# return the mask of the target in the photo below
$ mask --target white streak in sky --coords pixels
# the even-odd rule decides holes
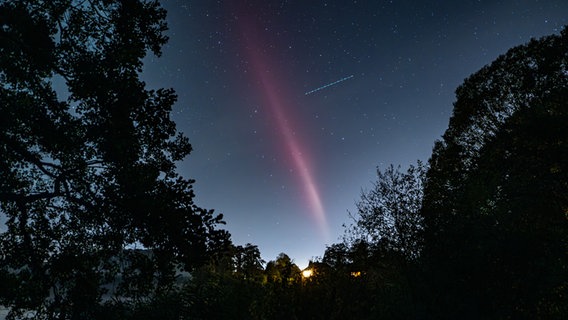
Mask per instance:
[[[310,91],[306,92],[305,95],[308,95],[321,90],[339,83],[345,81],[354,77],[354,75],[350,75],[350,76],[342,78],[342,79],[336,81],[320,87]]]

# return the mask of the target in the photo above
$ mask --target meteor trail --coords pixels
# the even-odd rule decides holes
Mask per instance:
[[[345,81],[354,77],[354,75],[350,75],[350,76],[342,78],[342,79],[336,81],[320,87],[310,91],[306,92],[305,95],[308,95],[321,90],[339,83]]]

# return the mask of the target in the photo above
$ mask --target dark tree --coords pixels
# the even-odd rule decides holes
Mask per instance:
[[[406,172],[401,172],[399,167],[395,169],[392,165],[383,171],[377,168],[377,180],[371,189],[362,192],[361,200],[357,202],[357,213],[350,215],[354,222],[346,231],[346,241],[351,242],[363,241],[376,248],[380,247],[398,252],[410,259],[414,259],[419,255],[421,244],[421,232],[423,228],[422,219],[420,212],[422,204],[423,190],[426,168],[419,160],[416,166],[410,165]]]
[[[260,251],[257,246],[249,243],[244,246],[235,246],[234,262],[237,276],[241,277],[247,280],[262,280],[263,270],[264,272],[263,265],[265,262],[261,257]]]
[[[434,149],[426,182],[423,213],[425,218],[426,238],[425,254],[429,273],[425,278],[433,280],[427,288],[435,310],[430,312],[434,317],[461,318],[563,318],[567,315],[566,300],[568,284],[568,174],[567,158],[568,154],[568,106],[566,102],[568,95],[568,30],[564,29],[560,35],[549,36],[512,49],[492,63],[471,76],[456,91],[457,98],[449,127]]]
[[[293,261],[289,256],[284,253],[280,253],[275,261],[269,261],[265,269],[265,274],[266,272],[268,282],[279,283],[284,287],[289,285],[294,284],[299,282],[301,278],[301,271],[297,265]]]
[[[310,319],[405,319],[420,318],[416,311],[412,288],[410,281],[415,279],[408,275],[416,272],[413,267],[415,260],[408,261],[402,253],[383,246],[376,247],[360,239],[348,245],[346,243],[336,244],[327,247],[322,262],[312,264],[313,274],[305,286],[308,298],[312,300],[309,304],[304,306],[304,310],[311,312]],[[317,293],[317,298],[310,298]]]
[[[333,244],[327,247],[326,248],[322,261],[324,263],[330,267],[334,270],[343,270],[351,263],[349,252],[349,247],[344,243],[340,243],[338,244]]]
[[[93,317],[105,292],[102,285],[114,282],[122,272],[122,281],[117,294],[137,298],[159,293],[170,288],[177,268],[190,270],[206,261],[209,253],[228,239],[226,231],[216,229],[222,217],[194,205],[193,181],[177,175],[175,164],[189,154],[191,147],[186,137],[179,133],[169,115],[176,98],[172,89],[148,90],[140,79],[142,60],[149,50],[159,56],[161,47],[168,39],[162,34],[166,29],[165,12],[156,1],[134,0],[43,1],[33,0],[0,1],[0,177],[0,214],[8,229],[0,236],[0,269],[14,286],[2,290],[1,304],[11,307],[14,317],[33,309],[39,318],[84,319]],[[136,247],[144,248],[152,251],[126,250]]]

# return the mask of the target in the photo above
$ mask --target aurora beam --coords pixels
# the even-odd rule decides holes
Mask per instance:
[[[349,75],[351,76],[345,77],[343,78],[331,83],[325,85],[317,88],[313,90],[309,91],[305,93],[306,97],[308,95],[324,89],[330,87],[339,83],[350,79],[354,77],[354,75]]]
[[[268,110],[275,122],[274,129],[280,138],[282,147],[281,149],[290,160],[299,183],[305,200],[308,206],[308,211],[320,230],[322,235],[329,241],[329,229],[324,208],[310,161],[309,152],[303,145],[300,138],[296,134],[293,112],[293,103],[287,99],[290,95],[285,92],[286,83],[281,81],[281,78],[277,76],[279,72],[274,72],[276,64],[271,61],[268,55],[263,54],[261,38],[256,31],[258,28],[248,27],[243,18],[241,25],[246,43],[245,49],[251,63],[251,67],[261,91]]]
[[[329,232],[326,220],[325,213],[320,194],[310,166],[306,152],[294,133],[295,130],[291,127],[290,118],[286,113],[285,99],[281,97],[276,88],[281,86],[276,85],[276,81],[272,79],[265,73],[258,73],[267,99],[267,103],[276,122],[276,128],[279,132],[285,147],[286,153],[290,156],[297,173],[299,179],[304,190],[304,194],[309,205],[313,217],[325,237],[329,239]],[[262,65],[258,59],[255,63]]]

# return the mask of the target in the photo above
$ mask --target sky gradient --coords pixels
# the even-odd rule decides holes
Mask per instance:
[[[199,1],[170,0],[162,2],[168,13],[170,39],[161,58],[147,57],[143,77],[149,87],[173,87],[180,96],[172,117],[193,144],[194,152],[178,167],[183,176],[196,179],[196,204],[223,214],[235,244],[258,244],[264,260],[273,260],[279,252],[285,252],[302,268],[310,258],[323,255],[326,245],[338,242],[362,189],[370,187],[377,166],[384,168],[390,164],[406,166],[418,159],[425,161],[429,158],[434,141],[444,132],[451,114],[455,88],[468,76],[514,46],[525,43],[531,38],[556,33],[568,22],[568,1],[273,1],[269,0]]]

